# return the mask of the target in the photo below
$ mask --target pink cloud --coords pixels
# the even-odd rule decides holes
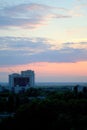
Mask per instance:
[[[85,62],[69,63],[57,63],[41,62],[28,64],[15,66],[5,67],[0,68],[0,72],[7,72],[8,74],[13,73],[20,73],[20,71],[30,69],[35,71],[35,75],[37,81],[38,80],[41,78],[43,81],[46,78],[50,79],[51,77],[55,82],[55,76],[56,78],[59,77],[65,77],[67,80],[68,76],[69,78],[72,77],[87,76],[87,61]]]

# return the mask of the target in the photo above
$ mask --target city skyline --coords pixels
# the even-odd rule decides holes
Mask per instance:
[[[66,0],[68,1],[63,0],[59,1],[60,0],[48,0],[44,1],[40,0],[14,0],[16,1],[10,0],[7,1],[5,0],[2,1],[0,0],[0,82],[3,82],[8,81],[8,75],[12,73],[18,73],[23,70],[34,70],[35,74],[35,78],[36,82],[52,82],[86,82],[87,80],[87,35],[86,37],[87,31],[87,1],[85,0]]]

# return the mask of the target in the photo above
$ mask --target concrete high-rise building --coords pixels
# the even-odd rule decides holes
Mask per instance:
[[[21,71],[21,74],[15,73],[9,75],[9,90],[16,92],[16,93],[22,90],[26,90],[31,87],[34,87],[35,81],[35,75],[34,71],[30,70],[25,70],[27,71]]]

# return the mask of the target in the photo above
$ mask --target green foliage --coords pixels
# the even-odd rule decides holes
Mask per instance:
[[[63,130],[87,130],[87,97],[86,93],[81,93],[83,92],[78,93],[72,92],[66,92],[60,93],[57,91],[52,91],[50,92],[39,89],[32,89],[32,88],[23,94],[9,94],[8,99],[8,101],[6,101],[6,99],[1,97],[0,100],[0,104],[2,104],[2,108],[3,108],[11,112],[16,112],[15,116],[13,118],[3,121],[0,126],[3,126],[3,130],[7,128],[7,125],[9,129],[13,129],[13,128],[17,129],[19,126],[21,130],[23,128],[27,130],[31,129],[31,130],[35,129],[42,130],[40,129]],[[42,99],[38,99],[37,96],[39,96],[43,95],[43,93],[46,98]],[[29,97],[32,96],[35,98],[31,100],[28,100],[28,96]],[[0,110],[2,110],[1,107],[0,105]],[[27,126],[26,127],[26,128],[23,127]],[[9,125],[12,124],[11,126]],[[6,106],[7,104],[7,108]]]

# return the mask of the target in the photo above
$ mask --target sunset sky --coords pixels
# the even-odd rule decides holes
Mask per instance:
[[[87,82],[87,0],[0,0],[0,82],[8,82],[8,75],[12,73],[20,73],[21,70],[34,70],[35,72],[35,81],[38,82]]]

